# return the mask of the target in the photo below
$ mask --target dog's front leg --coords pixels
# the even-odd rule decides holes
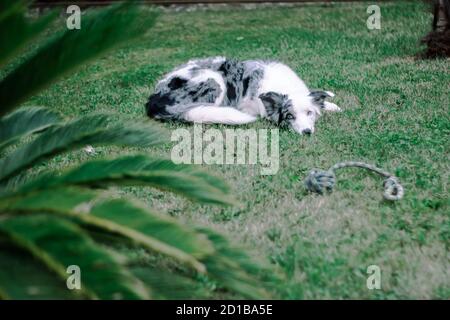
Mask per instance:
[[[183,119],[189,122],[211,124],[221,124],[238,125],[250,123],[256,121],[257,117],[247,114],[236,109],[231,107],[215,106],[199,106],[189,110],[183,115]]]

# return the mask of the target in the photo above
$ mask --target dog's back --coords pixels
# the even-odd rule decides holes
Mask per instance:
[[[146,106],[147,116],[158,119],[167,119],[186,120],[182,118],[186,112],[194,108],[201,106],[214,106],[237,107],[241,101],[246,96],[251,96],[253,99],[257,92],[258,82],[262,77],[262,71],[261,64],[256,61],[248,61],[244,62],[222,57],[216,57],[197,60],[192,60],[169,73],[158,83],[155,89],[155,93],[150,96]]]
[[[161,119],[182,119],[182,115],[191,108],[201,104],[215,104],[223,95],[226,88],[225,83],[222,76],[218,70],[226,59],[220,57],[190,61],[186,64],[181,66],[164,76],[162,80],[158,82],[154,93],[150,96],[146,106],[147,115],[152,118]]]

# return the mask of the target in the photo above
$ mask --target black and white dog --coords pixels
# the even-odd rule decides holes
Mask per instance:
[[[256,60],[238,61],[221,57],[215,57],[206,59],[192,60],[169,73],[157,84],[155,93],[151,95],[146,105],[146,112],[149,117],[157,119],[211,124],[215,123],[236,125],[249,123],[255,121],[259,118],[266,118],[280,126],[289,126],[297,132],[303,134],[310,134],[314,132],[314,125],[322,110],[333,111],[340,111],[339,106],[324,100],[335,95],[331,92],[325,91],[310,91],[302,80],[287,66],[278,62],[269,62]]]

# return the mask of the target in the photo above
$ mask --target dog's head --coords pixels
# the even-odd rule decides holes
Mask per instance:
[[[326,91],[313,91],[306,95],[288,95],[275,92],[269,92],[261,94],[259,97],[264,105],[269,119],[281,126],[287,126],[301,134],[312,134],[315,130],[315,123],[321,114],[321,111],[340,111],[340,108],[334,104],[324,100],[328,97],[334,97],[333,93]]]

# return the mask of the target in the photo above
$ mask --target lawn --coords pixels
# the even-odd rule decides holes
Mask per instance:
[[[228,208],[199,205],[171,194],[156,192],[148,188],[128,188],[121,190],[184,221],[210,227],[227,235],[257,258],[267,260],[287,274],[281,293],[281,299],[363,298],[380,299],[413,298],[450,298],[450,231],[448,191],[449,176],[450,90],[450,60],[423,61],[413,58],[421,49],[418,40],[428,32],[432,17],[420,3],[381,3],[381,30],[367,30],[367,3],[263,8],[248,10],[236,8],[188,12],[163,10],[155,28],[136,42],[111,53],[30,100],[27,104],[48,106],[68,116],[103,111],[120,114],[124,118],[144,118],[144,105],[156,82],[165,72],[191,58],[221,55],[243,59],[277,59],[291,66],[311,88],[325,89],[337,93],[334,101],[344,109],[342,113],[325,115],[317,122],[315,134],[310,137],[280,130],[280,169],[275,176],[261,176],[258,166],[238,165],[204,166],[228,182],[240,204]],[[325,169],[342,160],[359,160],[375,164],[397,175],[406,190],[404,198],[396,203],[382,201],[382,179],[359,169],[347,169],[338,173],[338,183],[333,194],[322,196],[306,193],[302,181],[312,167]],[[73,163],[82,159],[135,152],[136,150],[99,148],[95,156],[80,152],[58,157],[50,166]],[[367,268],[375,264],[381,269],[381,290],[367,290]],[[169,157],[172,144],[143,152]],[[245,128],[275,128],[266,122],[258,122]],[[165,123],[164,127],[172,130],[179,127],[192,128],[188,125]],[[149,9],[143,8],[143,19]]]

